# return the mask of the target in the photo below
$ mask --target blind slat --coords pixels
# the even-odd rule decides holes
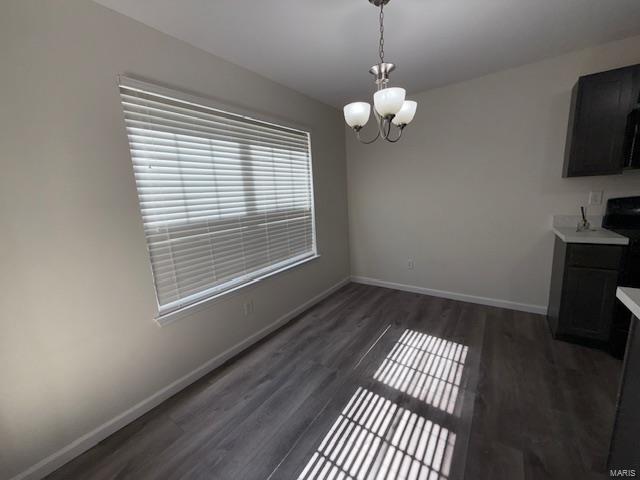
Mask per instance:
[[[131,104],[133,108],[143,107],[146,109],[154,109],[155,112],[159,112],[162,117],[177,115],[184,118],[188,118],[214,122],[218,122],[222,125],[234,126],[252,132],[261,132],[266,135],[290,136],[293,138],[300,138],[300,131],[293,130],[285,128],[275,128],[262,122],[248,120],[247,118],[237,119],[235,115],[204,107],[199,108],[194,105],[183,105],[182,102],[174,102],[166,98],[159,101],[152,96],[147,96],[142,92],[138,92],[134,97],[125,93],[122,94],[123,104]]]
[[[129,139],[142,138],[149,142],[160,141],[168,141],[175,142],[176,146],[180,146],[182,142],[188,142],[194,144],[203,145],[208,148],[214,146],[222,152],[230,152],[237,151],[239,144],[224,136],[218,135],[209,136],[197,135],[177,131],[167,132],[154,131],[147,128],[140,128],[130,124],[127,128]],[[262,152],[275,152],[294,156],[305,157],[305,148],[295,149],[280,146],[277,144],[259,141],[255,141],[251,143],[251,151]]]
[[[134,173],[160,313],[164,314],[249,282],[316,255],[311,170],[309,133],[213,109],[174,98],[121,85],[120,90]]]
[[[139,151],[158,152],[172,152],[176,150],[186,153],[208,156],[212,143],[208,142],[204,145],[172,139],[147,138],[135,135],[130,135],[130,146],[131,150]],[[269,162],[273,159],[281,158],[296,164],[307,166],[306,158],[304,154],[289,150],[271,147],[257,147],[252,144],[251,149],[252,155],[256,162],[260,160]],[[234,147],[222,145],[216,145],[217,154],[215,158],[227,156],[233,158],[237,158],[242,155]]]
[[[145,131],[162,131],[169,134],[185,134],[203,138],[215,143],[216,139],[228,144],[235,144],[237,148],[248,146],[255,141],[257,145],[277,147],[283,149],[291,149],[302,152],[304,151],[304,144],[283,139],[270,138],[266,138],[256,135],[251,135],[231,129],[223,129],[210,126],[203,126],[190,124],[186,122],[173,121],[169,120],[162,122],[155,118],[150,116],[142,120],[138,117],[130,117],[125,117],[125,123],[128,128],[136,128]]]

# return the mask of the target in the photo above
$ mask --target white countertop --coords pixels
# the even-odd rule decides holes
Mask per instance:
[[[622,287],[617,287],[617,298],[632,312],[635,317],[640,318],[640,289],[636,288]]]
[[[576,227],[553,226],[553,231],[560,239],[566,243],[606,244],[615,245],[628,245],[629,241],[628,238],[611,231],[602,228],[598,228],[594,230],[579,232],[576,231]]]

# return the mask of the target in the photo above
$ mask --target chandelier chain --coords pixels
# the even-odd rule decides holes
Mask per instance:
[[[379,17],[380,25],[380,31],[379,50],[380,64],[384,63],[384,0],[380,6],[380,13]]]

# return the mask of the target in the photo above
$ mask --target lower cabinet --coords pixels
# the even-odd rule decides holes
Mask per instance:
[[[605,345],[609,343],[616,302],[615,298],[624,247],[617,245],[567,244],[556,238],[553,266],[548,319],[554,337],[584,343]]]
[[[613,270],[606,270],[586,267],[568,266],[565,273],[565,291],[563,297],[563,303],[560,310],[561,320],[559,324],[561,332],[565,334],[605,341],[609,340],[615,302],[615,294],[617,286],[618,272]]]

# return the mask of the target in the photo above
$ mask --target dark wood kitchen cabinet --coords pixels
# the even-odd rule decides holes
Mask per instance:
[[[639,101],[640,87],[640,64],[627,67],[580,77],[572,92],[572,96],[563,173],[564,177],[616,174],[622,173],[624,161],[623,154],[627,117]]]
[[[556,237],[552,273],[552,277],[548,315],[549,324],[555,338],[596,345],[606,346],[609,340],[614,313],[617,284],[625,246],[566,243]]]

